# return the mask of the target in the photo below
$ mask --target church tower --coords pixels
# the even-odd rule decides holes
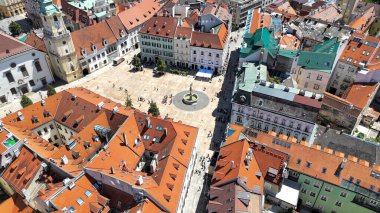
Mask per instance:
[[[72,39],[69,31],[66,27],[63,20],[62,13],[52,2],[52,0],[37,0],[40,4],[40,15],[42,19],[43,26],[44,40],[53,69],[56,76],[66,82],[71,82],[80,78],[83,76],[82,72],[79,66],[79,64]]]

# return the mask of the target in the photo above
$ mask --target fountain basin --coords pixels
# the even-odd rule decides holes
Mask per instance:
[[[189,105],[193,105],[197,104],[198,99],[198,95],[196,94],[188,94],[190,93],[186,94],[183,97],[182,102],[185,104]]]

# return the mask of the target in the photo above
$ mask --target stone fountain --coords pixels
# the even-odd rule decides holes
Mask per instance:
[[[185,94],[183,97],[182,102],[187,105],[193,105],[197,104],[198,99],[198,95],[193,93],[192,92],[192,82],[190,85],[189,93]]]

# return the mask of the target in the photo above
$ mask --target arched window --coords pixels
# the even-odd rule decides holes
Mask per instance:
[[[39,61],[35,61],[34,64],[37,71],[38,72],[42,71],[42,68]]]

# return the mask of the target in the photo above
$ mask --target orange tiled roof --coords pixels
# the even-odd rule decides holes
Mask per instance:
[[[158,0],[145,0],[130,8],[124,11],[119,13],[118,15],[124,26],[127,30],[131,30],[136,27],[142,24],[151,18],[155,14],[159,11],[160,7],[159,2]]]
[[[349,25],[352,28],[357,30],[361,32],[365,32],[375,19],[376,17],[376,12],[374,7],[370,7],[360,16],[353,20]]]
[[[221,26],[217,34],[207,33],[194,31],[192,34],[191,42],[191,46],[203,47],[205,48],[220,49],[224,49],[224,47],[227,41],[228,36],[228,32],[227,28],[225,24],[221,24]]]
[[[26,38],[25,43],[43,52],[47,53],[47,50],[42,38],[38,37],[36,33],[33,31],[29,33],[28,32],[27,39]]]
[[[12,162],[2,175],[2,178],[19,194],[21,194],[22,189],[26,189],[29,185],[39,169],[40,169],[42,162],[38,157],[33,154],[28,148],[21,148],[19,156]]]
[[[347,63],[358,67],[360,63],[367,64],[374,64],[380,62],[380,58],[376,58],[377,56],[376,54],[380,54],[380,50],[376,53],[376,47],[380,45],[380,39],[369,35],[365,35],[358,32],[354,32],[350,38],[347,45],[341,55],[339,60],[345,63]]]
[[[177,28],[178,20],[178,18],[173,17],[169,17],[155,16],[157,17],[153,17],[147,21],[141,29],[140,32],[141,33],[167,38],[174,38],[175,33]]]
[[[255,8],[257,9],[254,9],[251,21],[250,29],[250,33],[253,34],[255,33],[257,29],[266,27],[267,28],[269,29],[270,28],[271,20],[271,15],[268,13],[264,12],[259,8]]]
[[[181,26],[177,27],[177,29],[175,33],[175,38],[183,38],[190,39],[191,37],[192,32],[192,28],[190,27],[179,27]]]
[[[14,194],[13,196],[4,201],[0,204],[0,212],[13,213],[28,213],[37,212],[28,206],[23,202],[23,198],[19,195],[18,194]]]
[[[105,47],[106,47],[104,41],[107,41],[109,45],[110,44],[116,43],[116,38],[113,33],[113,32],[107,22],[100,22],[100,23],[86,27],[76,31],[72,32],[71,35],[78,58],[82,58],[83,56],[82,52],[83,48],[87,53],[85,54],[92,54],[93,50],[92,51],[92,46],[95,45],[97,49],[101,49]]]
[[[341,185],[342,180],[350,181],[351,176],[354,180],[350,182],[356,183],[357,180],[360,180],[360,186],[370,190],[372,184],[375,188],[374,191],[378,191],[380,188],[380,181],[371,175],[372,172],[380,172],[379,166],[370,167],[368,162],[360,160],[353,156],[347,155],[346,157],[344,153],[336,152],[327,148],[321,150],[321,147],[316,145],[311,147],[307,146],[307,142],[295,143],[285,135],[281,135],[281,139],[275,136],[277,134],[271,131],[267,134],[256,130],[257,136],[255,137],[245,134],[250,140],[255,141],[288,154],[290,156],[288,166],[291,169],[339,186]],[[290,145],[288,148],[277,143],[273,143],[274,138]],[[232,124],[230,128],[235,130],[236,124]],[[346,159],[343,168],[340,170],[343,160]],[[309,167],[306,166],[307,162],[310,163]],[[325,174],[321,170],[326,170]]]
[[[128,183],[133,187],[137,187],[143,189],[149,194],[154,197],[155,204],[172,212],[176,211],[182,189],[182,186],[195,142],[197,135],[197,129],[180,123],[169,120],[164,120],[152,117],[140,112],[136,112],[129,117],[123,125],[119,128],[118,132],[111,141],[107,151],[101,153],[87,166],[87,170],[109,176],[111,178],[118,179]],[[146,152],[157,153],[157,163],[156,170],[152,173],[134,171],[137,166],[141,158]],[[141,185],[137,185],[137,179],[138,175],[142,175],[144,183]]]
[[[286,34],[282,36],[279,42],[279,44],[281,49],[290,50],[297,50],[300,44],[300,40],[295,36],[290,34]]]
[[[351,103],[355,106],[361,109],[362,109],[368,104],[370,97],[374,95],[377,91],[379,85],[376,83],[372,83],[368,84],[364,83],[355,83],[351,85],[351,86],[348,90],[344,95],[343,98],[347,101]]]
[[[74,188],[70,189],[67,188],[52,199],[52,201],[60,212],[64,208],[74,207],[75,210],[79,212],[98,212],[108,206],[106,203],[108,202],[108,199],[102,196],[93,186],[94,182],[91,181],[84,175],[76,181]],[[82,201],[84,203],[77,203]]]
[[[209,14],[215,15],[218,18],[223,21],[228,21],[232,18],[230,12],[229,14],[228,8],[224,8],[223,5],[208,5],[203,11],[202,15]]]

